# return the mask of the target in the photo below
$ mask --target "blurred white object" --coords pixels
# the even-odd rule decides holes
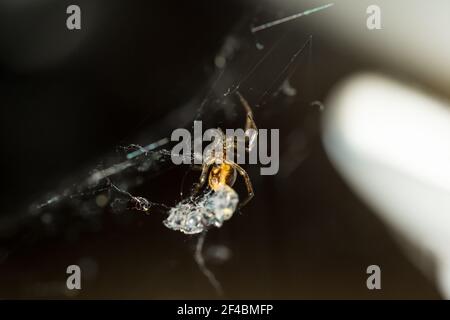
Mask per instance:
[[[306,23],[315,27],[314,35],[318,35],[319,39],[327,39],[342,51],[349,55],[356,54],[375,60],[392,69],[406,73],[444,92],[449,95],[450,71],[450,1],[444,0],[425,1],[421,0],[357,0],[336,0],[330,1],[304,0],[300,2],[296,0],[275,1],[276,3],[285,7],[288,12],[293,12],[315,7],[332,2],[334,6],[310,16],[300,18]],[[366,25],[369,15],[366,11],[370,5],[377,5],[381,11],[381,30],[369,30]]]
[[[421,250],[431,252],[437,267],[437,282],[443,293],[450,299],[450,110],[448,105],[417,90],[395,81],[375,74],[364,74],[353,77],[346,81],[335,90],[326,104],[327,108],[324,117],[324,142],[327,152],[335,165],[355,191],[372,206],[391,227]]]

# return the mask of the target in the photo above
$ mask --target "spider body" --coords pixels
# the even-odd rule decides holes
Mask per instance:
[[[194,189],[194,193],[198,193],[207,181],[209,186],[214,192],[224,186],[232,187],[236,180],[238,174],[243,177],[247,188],[248,196],[246,200],[240,203],[241,207],[248,203],[254,195],[253,188],[249,177],[247,173],[243,168],[233,161],[227,159],[227,154],[234,152],[236,148],[236,144],[235,137],[227,137],[219,127],[217,131],[220,137],[218,140],[222,145],[222,150],[221,154],[216,154],[213,147],[210,152],[205,155],[201,168],[202,172],[199,180]],[[241,94],[237,92],[239,98],[242,105],[246,111],[246,121],[245,130],[252,129],[253,133],[244,143],[248,144],[245,149],[250,152],[256,142],[257,128],[253,118],[253,114],[248,103]]]
[[[237,175],[236,169],[231,165],[227,163],[223,163],[219,164],[214,164],[209,174],[208,182],[209,186],[212,190],[217,191],[221,187],[225,185],[232,187],[236,181]]]
[[[193,167],[201,170],[199,181],[194,187],[192,196],[189,200],[181,202],[175,207],[170,210],[169,217],[163,222],[167,227],[173,230],[178,230],[186,234],[196,234],[204,231],[211,226],[221,227],[223,222],[231,218],[238,205],[242,207],[254,196],[253,189],[249,176],[245,170],[238,164],[226,156],[235,153],[238,142],[244,142],[246,151],[251,151],[255,143],[257,134],[256,127],[250,107],[244,98],[238,92],[237,94],[240,100],[247,113],[245,129],[254,129],[245,137],[236,138],[235,136],[227,137],[220,128],[217,129],[214,141],[215,145],[204,154],[202,158],[202,163],[200,167]],[[242,176],[245,182],[248,194],[247,198],[243,201],[239,202],[239,197],[236,191],[232,187],[236,181],[238,175]],[[205,185],[209,190],[199,196],[196,196]]]

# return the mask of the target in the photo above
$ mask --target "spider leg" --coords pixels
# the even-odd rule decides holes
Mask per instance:
[[[233,162],[227,161],[227,163],[235,168],[238,172],[244,179],[247,188],[248,196],[245,200],[240,203],[239,207],[242,207],[246,205],[254,196],[254,192],[252,184],[250,178],[248,174],[242,167],[237,164]]]
[[[184,186],[186,178],[188,175],[190,171],[201,171],[203,170],[203,166],[198,164],[192,164],[190,167],[190,169],[186,170],[181,181],[180,190],[180,197],[183,198],[184,190]]]
[[[253,117],[253,113],[251,108],[249,104],[245,98],[244,98],[240,92],[236,92],[236,93],[238,96],[240,101],[246,112],[246,122],[245,129],[253,129],[257,130],[257,127]]]
[[[202,189],[206,182],[207,181],[209,169],[212,164],[214,164],[215,160],[214,158],[213,158],[208,161],[209,162],[204,163],[202,167],[202,171],[200,175],[199,182],[196,184],[195,185],[193,189],[193,195],[195,195]]]
[[[203,169],[203,165],[196,164],[192,164],[191,166],[191,170],[200,171],[204,170]]]
[[[240,101],[246,112],[246,116],[245,133],[249,132],[249,129],[252,129],[252,133],[248,136],[245,138],[248,138],[248,148],[246,145],[246,151],[249,152],[252,150],[256,142],[257,134],[257,127],[255,122],[254,119],[252,110],[249,104],[245,98],[244,98],[240,92],[235,93],[238,95]]]

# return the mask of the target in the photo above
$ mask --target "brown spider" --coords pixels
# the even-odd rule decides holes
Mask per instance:
[[[254,196],[254,192],[250,178],[246,171],[239,165],[226,157],[228,153],[236,151],[238,142],[244,143],[246,152],[250,152],[256,143],[257,133],[257,128],[253,118],[253,113],[248,103],[238,91],[237,94],[241,104],[244,108],[246,112],[246,119],[245,130],[246,134],[245,141],[237,141],[237,137],[233,136],[227,137],[220,128],[216,129],[221,138],[213,142],[222,144],[222,151],[219,155],[215,153],[216,148],[211,148],[211,151],[205,153],[201,167],[202,171],[198,182],[194,188],[194,194],[198,193],[208,180],[208,185],[214,192],[224,186],[232,187],[236,180],[238,172],[243,177],[247,188],[248,196],[246,200],[240,203],[241,207],[247,204]]]

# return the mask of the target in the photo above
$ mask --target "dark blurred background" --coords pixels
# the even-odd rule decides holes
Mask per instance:
[[[214,1],[77,1],[82,11],[82,30],[70,32],[65,26],[69,1],[53,0],[14,1],[0,0],[0,82],[2,173],[0,252],[0,298],[217,298],[215,291],[197,267],[193,255],[196,238],[172,231],[163,226],[164,212],[155,212],[148,215],[132,210],[113,211],[108,207],[95,209],[95,197],[85,197],[74,202],[67,201],[37,213],[30,208],[86,178],[90,170],[121,157],[117,147],[137,143],[145,145],[169,134],[174,128],[189,126],[205,96],[211,91],[220,99],[228,86],[238,83],[258,61],[263,61],[242,85],[241,91],[253,106],[259,128],[280,128],[280,172],[275,176],[260,176],[258,167],[247,167],[255,188],[256,197],[221,228],[208,232],[204,251],[206,262],[223,286],[226,298],[440,298],[435,288],[406,258],[382,223],[354,196],[331,166],[320,141],[320,108],[310,102],[323,101],[331,87],[339,80],[355,70],[366,68],[383,68],[361,54],[339,48],[300,20],[254,35],[249,32],[249,26],[294,13],[285,11],[266,2]],[[180,184],[188,168],[165,166],[139,175],[139,184],[129,184],[128,192],[172,206],[179,200]],[[225,78],[213,61],[231,35],[239,44],[230,60],[231,66]],[[66,266],[79,263],[83,271],[82,291],[65,291]],[[203,108],[202,116],[213,126],[223,125],[229,112],[224,112],[216,100]],[[382,269],[382,291],[368,291],[366,285],[366,267],[377,263]],[[289,96],[277,90],[288,75],[297,95]],[[231,123],[242,127],[242,112],[231,111]],[[312,39],[291,64],[291,59],[313,35]],[[195,171],[186,178],[186,185],[195,182]],[[298,11],[309,9],[299,4]],[[288,65],[288,74],[280,73]],[[233,101],[224,105],[232,109]],[[236,185],[241,194],[243,185]],[[120,175],[115,182],[121,184]]]

